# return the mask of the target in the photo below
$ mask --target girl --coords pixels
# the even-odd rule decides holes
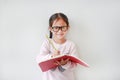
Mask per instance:
[[[36,57],[38,63],[42,60],[50,58],[55,57],[62,54],[66,54],[70,55],[75,56],[77,57],[77,53],[75,45],[73,42],[67,39],[66,40],[66,35],[69,29],[70,28],[68,19],[66,15],[62,13],[56,13],[52,15],[49,20],[49,27],[50,35],[50,39],[52,43],[55,47],[55,48],[53,47],[48,39],[45,40],[42,45],[40,50],[40,54]],[[45,72],[43,72],[43,80],[75,80],[74,73],[74,69],[77,65],[77,64],[70,61],[68,60],[70,59],[65,59],[67,60],[61,60],[60,62],[56,61],[56,65],[58,65],[58,67],[56,68],[54,68]]]

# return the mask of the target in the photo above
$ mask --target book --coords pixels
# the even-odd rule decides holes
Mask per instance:
[[[45,60],[40,62],[39,65],[42,71],[43,72],[47,71],[53,68],[56,68],[58,65],[55,64],[56,61],[60,61],[61,59],[66,60],[68,57],[69,59],[69,61],[79,64],[86,67],[89,67],[89,65],[82,60],[74,56],[68,55],[64,55],[66,54],[62,55],[52,58]]]

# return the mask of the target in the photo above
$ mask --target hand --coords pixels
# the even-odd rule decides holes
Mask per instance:
[[[60,51],[56,50],[55,50],[53,54],[52,53],[51,57],[55,57],[59,55],[60,55]]]
[[[56,63],[54,64],[59,65],[63,65],[68,64],[66,63],[70,60],[69,59],[68,57],[66,60],[61,59],[61,61],[56,61]]]

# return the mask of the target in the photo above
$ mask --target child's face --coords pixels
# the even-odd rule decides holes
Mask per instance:
[[[57,19],[59,20],[55,20],[52,25],[52,27],[50,27],[51,32],[53,33],[53,37],[54,37],[61,40],[61,39],[65,39],[66,33],[67,35],[68,29],[69,28],[66,23],[66,21],[65,23],[63,19]]]

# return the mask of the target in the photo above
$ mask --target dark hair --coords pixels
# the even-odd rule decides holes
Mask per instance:
[[[49,27],[52,27],[53,22],[57,19],[62,19],[66,22],[67,26],[69,26],[69,22],[67,16],[65,14],[61,13],[56,13],[52,15],[49,20]],[[48,37],[52,38],[52,32],[50,30],[50,36]]]

